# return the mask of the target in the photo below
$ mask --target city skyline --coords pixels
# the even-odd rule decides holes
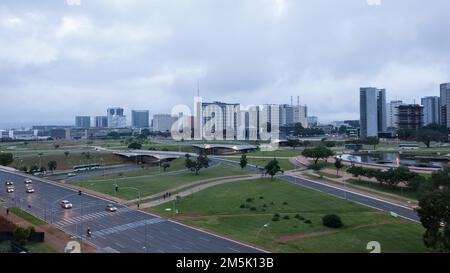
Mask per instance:
[[[449,21],[444,11],[450,9],[450,3],[441,1],[432,5],[423,5],[421,1],[387,1],[379,5],[368,5],[366,1],[313,1],[262,0],[224,5],[203,1],[175,3],[169,1],[133,2],[109,1],[83,2],[78,6],[69,6],[62,1],[58,4],[48,1],[24,4],[19,1],[4,1],[0,6],[0,34],[10,42],[1,46],[0,58],[1,85],[0,116],[9,116],[10,126],[39,124],[72,124],[74,115],[100,115],[98,110],[117,105],[126,109],[149,109],[154,113],[168,113],[174,104],[192,105],[192,97],[196,95],[199,81],[201,95],[209,101],[238,101],[244,105],[272,103],[280,104],[289,103],[290,96],[300,96],[301,104],[308,105],[310,115],[319,116],[322,121],[357,119],[359,115],[358,96],[355,91],[362,86],[382,86],[390,91],[386,101],[401,99],[406,103],[419,102],[421,97],[438,95],[439,83],[448,82],[450,54],[444,46],[446,37],[436,32]],[[189,24],[180,23],[179,18],[191,17]],[[317,20],[325,15],[328,20]],[[333,103],[322,103],[324,98]],[[76,108],[76,113],[67,110]]]

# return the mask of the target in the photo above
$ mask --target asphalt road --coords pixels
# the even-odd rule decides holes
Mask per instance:
[[[261,250],[189,227],[169,220],[131,209],[116,204],[118,212],[107,212],[104,207],[111,202],[97,197],[83,194],[79,197],[78,192],[37,178],[33,178],[33,186],[36,191],[30,194],[25,192],[24,176],[18,173],[11,173],[0,170],[1,191],[0,197],[6,201],[6,206],[17,206],[54,225],[66,232],[75,236],[82,236],[82,240],[87,240],[99,248],[100,252],[116,252],[139,253],[147,252],[156,253],[250,253],[262,252]],[[12,180],[16,189],[15,193],[6,193],[6,187],[3,182],[7,179]],[[62,199],[69,200],[73,205],[73,209],[62,209],[59,204]],[[92,237],[87,238],[86,233],[88,227],[92,232]]]

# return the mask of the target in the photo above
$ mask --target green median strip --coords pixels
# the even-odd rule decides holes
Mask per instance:
[[[10,212],[23,219],[35,225],[43,225],[47,223],[40,219],[21,209],[16,207],[12,207],[11,209],[10,207]]]

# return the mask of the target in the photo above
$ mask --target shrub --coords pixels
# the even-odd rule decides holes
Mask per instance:
[[[290,218],[290,216],[289,215],[285,215],[283,218],[286,220],[289,220]]]
[[[279,221],[280,219],[280,217],[278,216],[274,216],[272,219],[272,221]]]
[[[338,215],[330,214],[331,215],[326,215],[322,218],[322,222],[324,226],[331,228],[339,228],[343,226],[343,224],[340,217]]]
[[[288,202],[284,201],[286,202],[283,202],[283,205],[288,205]]]
[[[270,205],[275,205],[275,203],[273,202],[271,202]]]
[[[273,215],[275,216],[273,217],[279,217],[281,216],[277,213]]]
[[[255,207],[251,207],[250,210],[252,211],[256,211],[258,209]]]
[[[266,208],[268,206],[265,204],[263,204],[263,207]]]
[[[304,220],[304,223],[307,224],[312,224],[312,221],[310,220]]]
[[[246,202],[251,202],[255,199],[251,198],[248,198],[247,197]]]
[[[245,208],[246,205],[245,204],[241,204],[240,207],[241,208]]]
[[[264,199],[264,197],[262,196],[260,196],[259,199]]]

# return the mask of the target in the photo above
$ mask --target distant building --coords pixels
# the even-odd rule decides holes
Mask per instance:
[[[437,96],[432,96],[428,97],[425,97],[421,99],[421,103],[424,108],[423,109],[424,114],[423,118],[424,126],[435,123],[438,124],[440,123],[440,98]]]
[[[95,127],[98,128],[107,128],[108,126],[108,117],[106,116],[96,116],[95,119]]]
[[[360,131],[361,137],[377,137],[379,133],[386,131],[386,89],[379,89],[371,87],[367,88],[360,88],[360,121],[361,129]]]
[[[135,128],[148,128],[149,126],[149,111],[147,110],[132,110],[131,113],[132,123],[132,127]]]
[[[440,85],[440,111],[441,109],[440,115],[440,119],[441,125],[445,126],[450,129],[450,83],[445,83]]]
[[[344,122],[350,126],[350,127],[355,128],[359,128],[360,126],[360,121],[358,120],[345,120]]]
[[[153,127],[153,131],[160,132],[170,132],[172,127],[172,126],[177,119],[177,117],[174,117],[169,114],[155,114],[153,117],[152,125]]]
[[[386,125],[387,128],[393,129],[397,128],[398,118],[398,106],[405,104],[400,100],[395,100],[397,101],[392,101],[388,103],[387,102],[386,115],[387,120]]]
[[[397,128],[400,129],[413,130],[417,130],[423,127],[423,106],[422,106],[415,104],[410,104],[406,105],[400,105],[398,108],[398,119]]]
[[[91,126],[91,120],[90,116],[76,116],[75,119],[75,127],[80,128],[90,128]]]
[[[50,137],[55,140],[59,140],[67,138],[66,137],[66,129],[62,128],[55,128],[50,130]]]
[[[202,133],[204,137],[220,139],[236,139],[238,132],[238,115],[240,111],[240,104],[234,103],[227,103],[215,101],[210,103],[206,102],[202,102],[202,123],[203,131]]]
[[[318,125],[319,121],[317,116],[308,116],[307,118],[307,122],[309,127],[313,127]]]
[[[9,130],[9,138],[16,140],[32,140],[38,138],[38,130]]]
[[[115,108],[111,108],[107,109],[108,125],[109,128],[122,128],[126,127],[126,117],[124,114],[124,109],[122,108],[117,107]]]

